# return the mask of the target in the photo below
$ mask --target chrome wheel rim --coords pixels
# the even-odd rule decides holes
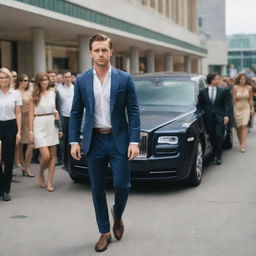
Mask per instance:
[[[202,146],[200,142],[199,141],[197,148],[197,152],[196,167],[196,172],[198,180],[201,180],[202,175],[203,159],[203,155]]]

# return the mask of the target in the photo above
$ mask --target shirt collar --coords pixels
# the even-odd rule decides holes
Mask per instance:
[[[111,64],[107,73],[107,76],[111,75],[112,68]],[[95,68],[93,68],[93,74],[96,75],[97,75]]]
[[[0,92],[0,94],[4,95],[8,95],[8,94],[12,93],[13,89],[12,88],[8,88],[10,89],[6,92],[8,93],[3,93],[1,89]]]

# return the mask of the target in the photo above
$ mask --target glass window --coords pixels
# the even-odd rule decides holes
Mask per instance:
[[[137,80],[135,78],[135,81],[139,103],[143,105],[162,106],[186,106],[195,104],[196,99],[195,86],[194,82],[190,80],[181,81],[177,80],[169,79],[147,79],[141,80],[143,79]]]

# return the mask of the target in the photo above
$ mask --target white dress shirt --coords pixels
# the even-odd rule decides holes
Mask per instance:
[[[68,117],[70,117],[70,114],[72,106],[73,99],[74,93],[74,85],[72,84],[68,87],[67,85],[63,84],[59,84],[57,87],[57,91],[59,96],[60,102],[60,112],[61,116]]]
[[[11,88],[10,88],[8,92],[6,94],[4,93],[0,90],[0,121],[6,121],[16,119],[15,111],[15,107],[17,106],[21,106],[22,104],[22,98],[20,92]]]
[[[213,86],[209,86],[208,88],[209,98],[212,103],[214,102],[216,98],[217,88],[218,87]]]
[[[110,102],[111,82],[111,65],[105,77],[103,84],[101,84],[100,80],[94,68],[93,73],[93,81],[94,103],[95,103],[94,110],[94,122],[93,127],[96,128],[105,128],[109,129],[113,127],[111,126],[110,107]]]

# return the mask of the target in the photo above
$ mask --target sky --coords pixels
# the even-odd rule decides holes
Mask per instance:
[[[227,35],[229,35],[237,33],[252,33],[256,34],[256,0],[226,0],[226,31]]]

